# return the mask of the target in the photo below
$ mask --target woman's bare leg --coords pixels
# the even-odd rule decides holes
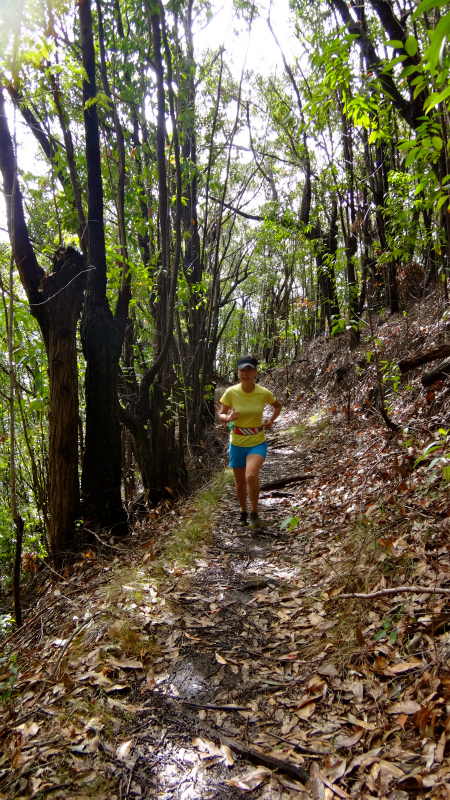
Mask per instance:
[[[234,475],[235,479],[235,489],[238,501],[239,501],[241,511],[247,511],[247,494],[246,471],[246,467],[241,468],[233,468]]]
[[[260,490],[259,471],[265,459],[260,454],[249,454],[246,460],[245,477],[250,503],[251,512],[257,513]]]

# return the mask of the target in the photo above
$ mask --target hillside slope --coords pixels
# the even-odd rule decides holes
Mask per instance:
[[[235,798],[246,792],[257,798],[448,798],[449,773],[450,609],[450,514],[447,434],[449,399],[445,381],[424,389],[420,377],[432,364],[399,380],[394,360],[444,340],[441,318],[434,318],[431,306],[414,309],[407,318],[379,319],[373,337],[351,353],[346,336],[313,342],[294,364],[263,378],[287,404],[270,437],[270,456],[262,471],[261,511],[267,529],[256,535],[237,527],[236,503],[226,465],[226,432],[216,427],[204,443],[224,441],[216,477],[187,503],[166,504],[140,522],[128,543],[107,541],[65,572],[60,581],[40,579],[40,594],[22,630],[12,633],[4,646],[3,683],[11,676],[12,692],[3,707],[0,797],[113,798]],[[388,428],[378,410],[380,393],[373,353],[377,347],[387,414],[399,430]]]

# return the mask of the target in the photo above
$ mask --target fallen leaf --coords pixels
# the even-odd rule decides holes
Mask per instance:
[[[364,734],[364,730],[361,728],[353,734],[349,736],[341,735],[336,738],[335,743],[337,748],[341,748],[351,747],[359,742]]]
[[[334,756],[330,756],[325,759],[325,765],[324,772],[327,778],[333,783],[341,778],[345,773],[346,765],[347,763],[345,759],[339,759]]]
[[[264,767],[259,767],[249,771],[234,779],[226,780],[223,782],[245,792],[250,792],[257,788],[272,774],[270,770]]]
[[[360,646],[365,646],[366,642],[365,643],[365,638],[360,628],[356,626],[355,631],[356,638]]]
[[[306,704],[302,707],[296,711],[296,714],[300,719],[305,720],[309,719],[314,713],[316,708],[315,702],[311,702]]]
[[[107,663],[111,665],[114,668],[118,669],[143,670],[143,663],[135,659],[130,659],[123,661],[118,660],[111,657],[112,658],[107,659]]]
[[[348,718],[349,722],[362,728],[367,731],[374,731],[377,727],[373,724],[357,718],[353,714],[348,714]]]
[[[325,800],[325,788],[324,783],[321,777],[319,767],[315,762],[311,762],[310,773],[309,779],[306,784],[306,788],[310,795],[313,800]]]
[[[403,700],[395,703],[387,709],[387,714],[400,714],[411,715],[421,710],[421,706],[417,702],[410,700]]]
[[[444,757],[444,753],[446,742],[446,733],[447,732],[443,731],[439,740],[435,753],[435,758],[436,762],[441,763]]]
[[[201,758],[214,757],[218,756],[221,757],[223,754],[220,747],[216,746],[212,741],[199,737],[194,737],[193,742],[194,746],[198,748],[202,754]]]
[[[418,659],[412,659],[409,661],[403,661],[388,667],[384,670],[384,674],[400,674],[422,666],[422,661]]]
[[[29,739],[33,737],[39,732],[40,726],[35,722],[30,720],[12,729],[18,731],[22,734],[22,743],[24,743]]]
[[[227,663],[226,659],[218,653],[216,651],[215,656],[216,660],[219,664],[226,665]]]
[[[220,749],[220,751],[223,755],[225,764],[230,767],[234,765],[234,758],[231,750],[227,745],[221,744]]]
[[[378,760],[379,753],[381,752],[381,748],[379,747],[365,753],[361,753],[355,756],[347,767],[345,775],[347,775],[353,771],[356,767],[363,766],[368,766]]]
[[[104,729],[104,724],[99,717],[92,717],[86,722],[84,729],[87,733],[93,732],[95,734],[99,733]]]
[[[116,756],[119,760],[123,761],[127,761],[130,759],[131,749],[133,745],[133,740],[131,739],[118,746],[116,752]]]

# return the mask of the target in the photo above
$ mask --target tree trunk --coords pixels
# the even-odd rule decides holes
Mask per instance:
[[[106,255],[104,225],[103,190],[100,154],[100,143],[96,101],[95,58],[90,0],[79,0],[82,57],[85,72],[83,91],[88,193],[88,248],[90,268],[86,297],[83,310],[81,332],[83,351],[86,361],[85,389],[86,401],[86,433],[82,477],[82,516],[96,526],[114,528],[114,533],[124,533],[127,519],[121,496],[121,438],[118,411],[118,368],[122,339],[114,320],[106,295]]]
[[[48,342],[48,354],[50,397],[49,426],[49,495],[50,517],[50,544],[54,561],[60,564],[65,551],[73,545],[74,522],[79,516],[78,439],[78,370],[76,340],[78,320],[82,305],[85,280],[84,261],[80,254],[69,249],[67,260],[57,273],[46,279],[43,286],[42,301],[47,301],[49,319]]]
[[[8,125],[3,95],[0,91],[0,161],[7,212],[8,227],[14,259],[29,301],[31,312],[40,326],[46,349],[49,367],[50,401],[49,426],[49,471],[50,493],[49,504],[50,522],[49,541],[54,561],[58,564],[71,543],[75,520],[79,512],[78,464],[78,374],[76,352],[76,326],[82,303],[85,278],[84,260],[74,249],[64,257],[63,264],[54,262],[58,271],[48,277],[38,262],[30,241],[24,214],[22,196],[15,169],[15,157]]]

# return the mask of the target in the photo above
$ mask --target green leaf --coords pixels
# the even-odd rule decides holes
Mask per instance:
[[[426,181],[421,181],[414,191],[415,195],[420,194],[421,191],[427,186],[428,182]]]
[[[413,74],[419,70],[419,66],[417,65],[408,65],[408,66],[404,68],[401,72],[399,76],[400,79],[407,77]]]
[[[415,21],[420,15],[429,10],[436,7],[438,8],[443,6],[448,0],[422,0],[415,12],[413,14],[411,18],[412,21]]]
[[[420,149],[419,147],[414,147],[410,152],[407,157],[405,163],[405,167],[408,167],[415,159]]]
[[[416,80],[418,81],[415,90],[414,89],[413,99],[416,99],[417,97],[427,85],[427,83],[425,79],[421,76]],[[411,82],[414,83],[415,81]]]
[[[439,441],[435,441],[430,444],[424,449],[423,454],[424,456],[428,454],[434,450],[443,446],[443,442]]]
[[[436,67],[441,56],[443,48],[450,30],[450,12],[443,16],[439,21],[433,33],[432,41],[430,46],[427,50],[425,55],[429,59],[431,67]]]
[[[414,57],[418,50],[418,43],[416,39],[413,35],[409,35],[407,39],[404,46],[407,53],[410,57]]]
[[[395,49],[404,49],[404,45],[402,41],[398,40],[390,40],[387,42],[388,46],[389,46]]]
[[[437,102],[443,102],[450,94],[450,85],[448,85],[439,95],[439,101]]]
[[[399,55],[394,58],[388,63],[386,71],[390,70],[398,64],[403,62],[408,57],[406,54],[403,54]]]
[[[437,203],[436,210],[439,210],[446,201],[449,201],[449,199],[447,195],[444,195],[440,197]]]
[[[439,102],[440,93],[434,92],[432,94],[427,97],[424,103],[423,108],[425,112],[427,112],[436,106]]]

